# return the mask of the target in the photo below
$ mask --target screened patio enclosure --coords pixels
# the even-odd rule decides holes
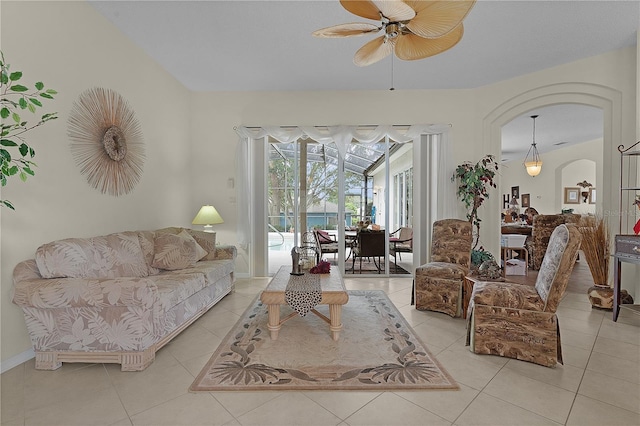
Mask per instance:
[[[305,141],[284,144],[271,140],[269,155],[269,224],[281,230],[286,230],[294,227],[296,219],[293,215],[295,204],[295,185],[299,187],[299,198],[306,201],[305,208],[300,207],[298,216],[300,229],[306,231],[316,228],[337,230],[338,196],[337,190],[338,178],[338,149],[330,144],[322,144],[312,141]],[[374,194],[374,179],[379,168],[384,166],[384,159],[386,152],[385,141],[367,145],[352,143],[347,149],[344,160],[345,194],[345,224],[346,228],[355,227],[358,221],[376,221],[372,214]],[[392,144],[388,151],[392,159],[401,146],[397,144]],[[306,164],[306,167],[301,167],[296,171],[296,164]],[[376,184],[380,184],[379,174]]]
[[[413,253],[403,253],[396,258],[389,248],[389,234],[402,226],[420,229],[420,224],[414,223],[415,206],[425,204],[426,188],[435,184],[428,179],[416,198],[414,180],[426,175],[426,167],[416,169],[416,164],[425,164],[436,159],[435,144],[443,139],[423,126],[385,126],[369,127],[341,126],[337,128],[324,127],[252,128],[235,129],[241,137],[239,158],[247,160],[238,167],[248,183],[246,193],[239,188],[239,204],[247,199],[240,194],[245,193],[251,201],[247,221],[252,226],[239,228],[239,234],[244,233],[250,255],[254,256],[252,276],[274,275],[280,265],[291,265],[290,249],[308,242],[304,235],[318,229],[328,233],[338,244],[338,251],[319,255],[337,265],[343,273],[352,273],[355,265],[357,275],[409,273],[413,270]],[[357,224],[365,221],[384,234],[385,242],[379,262],[374,267],[369,258],[361,259],[354,265],[353,256]],[[434,186],[430,192],[433,199],[436,192]],[[429,176],[434,177],[436,169],[432,169]],[[246,211],[239,205],[239,212]]]
[[[360,258],[356,268],[354,253],[365,247],[358,247],[357,229],[364,223],[371,228],[385,230],[388,239],[390,226],[397,228],[397,223],[386,224],[386,218],[399,217],[391,211],[397,206],[395,190],[389,191],[391,203],[387,204],[384,198],[387,186],[387,170],[393,170],[401,158],[408,158],[404,165],[411,168],[411,151],[407,149],[412,143],[400,144],[386,140],[365,144],[351,141],[341,159],[336,144],[321,144],[308,138],[285,144],[274,140],[269,141],[268,180],[269,272],[274,274],[281,265],[290,263],[290,257],[282,257],[282,252],[289,253],[291,245],[304,246],[309,249],[312,244],[316,250],[308,250],[308,255],[323,258],[338,265],[340,253],[335,244],[318,243],[313,236],[313,230],[326,232],[332,240],[344,246],[345,265],[342,273],[389,273],[389,266],[393,273],[409,273],[406,269],[396,264],[397,257],[390,266],[391,254],[379,244],[377,260],[370,257]],[[411,215],[409,211],[403,225],[410,226]],[[411,253],[406,253],[404,261],[410,265]],[[345,232],[344,236],[340,236],[340,227]],[[342,183],[344,190],[339,189]]]

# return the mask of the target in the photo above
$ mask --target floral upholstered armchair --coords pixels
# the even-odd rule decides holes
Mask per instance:
[[[504,282],[478,282],[474,286],[467,314],[467,344],[473,352],[480,354],[491,354],[523,360],[550,367],[562,361],[560,334],[556,310],[565,291],[574,265],[582,237],[577,227],[572,224],[561,224],[553,231],[534,286]]]
[[[527,248],[529,252],[530,268],[535,270],[539,270],[542,264],[542,260],[546,252],[550,237],[555,228],[561,224],[574,224],[579,227],[589,226],[593,226],[595,217],[592,215],[568,214],[554,214],[552,215],[536,215],[533,219],[532,234],[527,243]]]
[[[431,262],[416,268],[415,283],[416,309],[442,312],[454,317],[462,316],[462,290],[465,276],[469,273],[472,241],[472,224],[468,221],[456,219],[445,219],[434,222],[431,250]]]
[[[530,268],[534,270],[539,270],[549,242],[551,235],[556,227],[561,224],[565,223],[564,215],[558,214],[552,215],[536,215],[533,219],[532,234],[527,244],[527,248],[529,252]]]

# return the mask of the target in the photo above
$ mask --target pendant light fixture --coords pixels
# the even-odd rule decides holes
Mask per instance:
[[[541,172],[542,164],[536,145],[535,138],[535,121],[538,115],[532,115],[531,117],[533,120],[533,135],[532,144],[526,156],[524,161],[524,165],[528,174],[533,177],[537,176]],[[530,158],[531,153],[531,160]]]

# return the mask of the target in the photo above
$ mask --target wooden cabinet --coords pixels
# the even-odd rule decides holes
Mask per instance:
[[[619,206],[620,220],[619,235],[615,235],[614,262],[614,289],[613,312],[613,321],[617,321],[620,308],[626,308],[631,309],[640,314],[640,304],[621,304],[621,266],[622,262],[640,264],[640,235],[625,234],[631,230],[640,215],[640,210],[633,204],[636,194],[640,194],[640,180],[637,176],[640,165],[640,140],[626,149],[623,145],[617,146],[620,153],[620,202]],[[629,212],[629,208],[634,209]]]
[[[620,271],[622,262],[640,264],[640,235],[615,235],[614,274],[614,289],[613,312],[613,322],[617,321],[619,313],[621,307],[631,309],[640,314],[640,304],[621,304],[621,276]]]

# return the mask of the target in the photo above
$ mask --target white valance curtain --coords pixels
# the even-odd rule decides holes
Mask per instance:
[[[376,143],[387,137],[397,143],[420,143],[421,135],[439,135],[436,152],[438,156],[437,179],[438,218],[456,217],[456,191],[455,186],[451,179],[455,169],[452,158],[452,152],[449,134],[450,125],[434,124],[425,124],[421,125],[401,126],[386,125],[372,126],[290,126],[282,127],[278,126],[248,127],[240,126],[235,129],[240,138],[237,152],[238,192],[237,204],[239,217],[237,234],[239,239],[238,244],[245,250],[251,240],[249,222],[251,205],[249,198],[250,191],[249,184],[249,141],[264,139],[266,144],[271,137],[281,143],[291,143],[301,140],[310,139],[318,143],[325,144],[335,143],[340,156],[344,158],[349,145],[354,140],[364,144]]]

